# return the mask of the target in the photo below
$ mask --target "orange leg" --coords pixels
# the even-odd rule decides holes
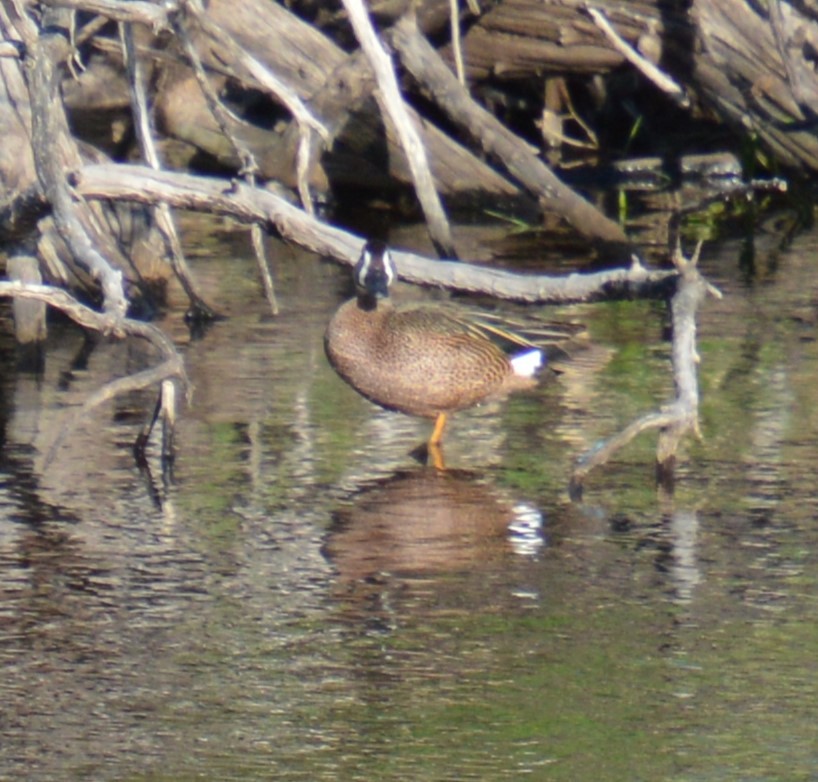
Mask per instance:
[[[439,470],[445,470],[445,464],[442,453],[441,444],[443,432],[446,424],[447,419],[445,413],[439,413],[436,419],[433,431],[428,442],[428,453],[431,458],[434,467]]]
[[[447,419],[446,418],[446,414],[441,412],[437,416],[432,434],[429,440],[429,446],[436,447],[440,445],[442,439],[443,431],[445,427]]]
[[[431,460],[434,468],[439,471],[445,471],[446,467],[443,455],[442,448],[438,445],[430,443],[428,445],[428,456]]]

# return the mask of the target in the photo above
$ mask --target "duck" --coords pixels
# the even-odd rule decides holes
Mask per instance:
[[[432,304],[396,305],[389,291],[397,277],[394,260],[387,243],[372,239],[365,243],[353,271],[356,295],[341,305],[333,315],[325,331],[324,344],[327,359],[339,377],[366,399],[385,409],[435,421],[426,446],[436,467],[444,468],[441,449],[445,427],[451,414],[491,401],[502,399],[511,393],[535,387],[546,362],[545,349],[518,332],[500,323],[478,318],[465,308]]]

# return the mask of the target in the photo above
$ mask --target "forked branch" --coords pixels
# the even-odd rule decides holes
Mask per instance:
[[[572,474],[569,490],[573,498],[580,499],[585,478],[594,469],[609,461],[613,455],[639,434],[650,429],[659,429],[656,467],[658,480],[665,485],[672,484],[677,451],[683,437],[689,433],[700,438],[698,415],[699,396],[698,387],[698,371],[699,356],[696,348],[697,310],[707,293],[721,299],[721,293],[703,278],[697,267],[701,246],[700,242],[691,258],[686,260],[678,245],[674,257],[674,263],[679,273],[676,290],[670,302],[673,332],[672,345],[672,365],[676,395],[674,400],[657,412],[648,413],[633,422],[623,430],[579,458]]]
[[[113,381],[103,386],[88,398],[82,406],[71,412],[46,452],[45,465],[51,462],[60,446],[87,415],[104,403],[122,394],[158,385],[169,379],[176,379],[187,391],[189,384],[182,358],[167,335],[151,324],[110,313],[100,313],[84,305],[64,290],[46,285],[37,285],[0,281],[0,297],[32,299],[44,302],[65,314],[81,327],[118,338],[138,337],[149,342],[160,353],[161,361],[156,366]]]

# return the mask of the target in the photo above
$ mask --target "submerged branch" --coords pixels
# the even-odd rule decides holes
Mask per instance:
[[[187,391],[189,383],[182,358],[170,338],[157,327],[147,323],[117,316],[110,313],[100,313],[86,306],[62,289],[49,286],[0,281],[0,297],[31,299],[41,301],[61,311],[79,325],[102,334],[122,338],[129,336],[143,338],[157,349],[162,358],[161,363],[156,366],[110,382],[89,396],[80,408],[70,410],[58,433],[47,449],[44,464],[50,463],[63,442],[90,413],[102,404],[121,394],[144,389],[168,379],[177,379]]]
[[[691,258],[686,260],[678,247],[674,259],[679,274],[676,279],[677,289],[670,302],[673,328],[672,351],[672,365],[676,395],[675,400],[657,412],[647,414],[633,422],[623,430],[579,458],[571,478],[569,490],[574,499],[581,497],[584,480],[591,470],[606,463],[618,451],[639,434],[650,429],[660,429],[657,448],[657,478],[663,485],[672,486],[676,454],[682,438],[689,433],[699,438],[698,409],[699,405],[698,370],[699,357],[696,347],[696,317],[700,303],[708,293],[719,298],[722,294],[704,279],[696,267],[701,247],[700,242]]]

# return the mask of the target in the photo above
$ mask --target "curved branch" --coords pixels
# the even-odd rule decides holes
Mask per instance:
[[[163,199],[173,206],[231,216],[245,222],[259,222],[273,227],[284,237],[318,254],[330,256],[350,265],[357,261],[363,242],[362,238],[317,220],[269,191],[219,179],[167,172],[156,172],[144,167],[124,165],[93,165],[82,168],[70,176],[77,193],[89,198],[130,200],[150,204]],[[636,262],[629,267],[584,274],[574,273],[566,276],[528,275],[453,261],[436,261],[408,252],[394,251],[394,255],[400,276],[409,282],[443,287],[464,292],[489,294],[496,297],[530,303],[565,303],[640,297],[668,297],[675,289],[676,270],[651,271]]]
[[[189,390],[189,383],[182,359],[169,337],[154,325],[107,313],[100,313],[85,306],[64,290],[49,286],[0,281],[0,297],[26,298],[42,301],[64,313],[80,326],[108,335],[118,337],[133,336],[148,340],[160,353],[163,360],[156,366],[110,382],[91,394],[79,408],[70,410],[57,435],[46,450],[43,466],[47,466],[53,459],[58,449],[85,417],[102,404],[121,394],[146,388],[171,378],[177,379],[185,389]]]
[[[166,359],[177,357],[181,360],[173,343],[161,330],[151,324],[127,318],[121,318],[106,312],[100,313],[84,305],[65,290],[47,285],[37,285],[6,281],[0,281],[0,297],[12,297],[27,298],[42,301],[66,314],[78,325],[104,334],[122,338],[126,336],[136,336],[146,340],[156,347]]]

